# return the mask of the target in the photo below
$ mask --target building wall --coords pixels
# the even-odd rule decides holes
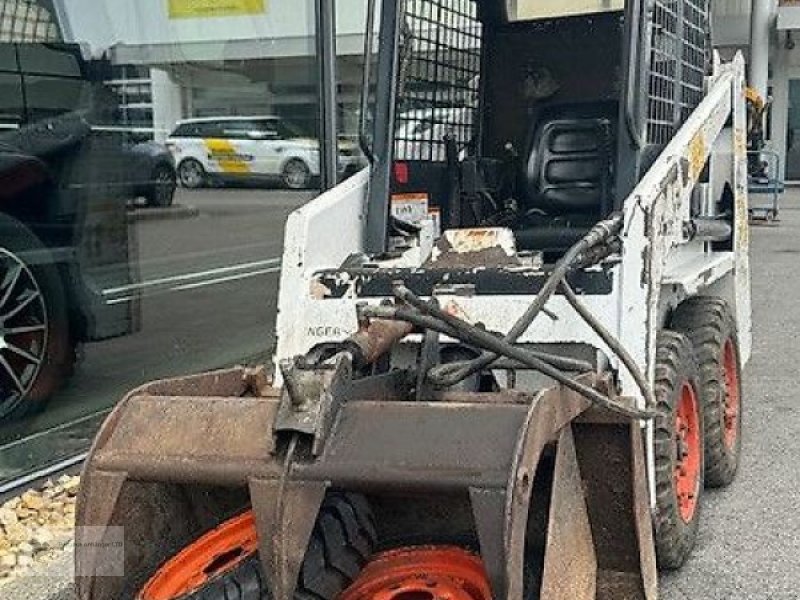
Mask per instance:
[[[273,0],[265,3],[263,12],[238,16],[198,16],[190,18],[170,16],[168,0],[56,0],[72,38],[89,41],[95,53],[101,53],[111,47],[120,62],[160,63],[205,60],[261,58],[288,56],[313,56],[315,51],[314,36],[314,0]],[[337,14],[340,43],[345,51],[360,51],[361,34],[364,28],[366,2],[362,0],[339,0]]]
[[[184,92],[182,87],[174,81],[166,70],[155,68],[151,70],[153,115],[154,140],[164,142],[177,123],[184,115]]]

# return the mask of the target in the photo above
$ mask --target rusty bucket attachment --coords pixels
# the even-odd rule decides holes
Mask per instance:
[[[534,394],[511,391],[491,393],[446,392],[413,402],[413,377],[403,371],[336,384],[331,402],[336,412],[325,419],[328,434],[319,448],[291,446],[275,428],[283,401],[262,370],[236,369],[149,384],[129,394],[108,418],[97,438],[86,465],[78,509],[76,557],[78,597],[82,600],[117,600],[134,597],[159,566],[191,542],[229,518],[252,508],[258,535],[260,559],[275,600],[290,600],[320,505],[328,488],[361,492],[384,511],[377,514],[379,534],[394,531],[428,531],[425,511],[408,516],[400,509],[414,498],[434,498],[449,525],[463,516],[464,528],[472,531],[493,597],[520,600],[532,580],[546,600],[655,599],[656,573],[640,425],[592,408],[584,397],[559,385]],[[124,531],[124,565],[110,564],[101,542],[110,540]],[[607,392],[607,382],[598,375],[583,376],[582,382]]]

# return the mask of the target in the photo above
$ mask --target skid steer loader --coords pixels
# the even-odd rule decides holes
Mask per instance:
[[[688,558],[695,540],[706,487],[730,484],[739,463],[742,418],[741,369],[751,348],[748,248],[745,85],[743,59],[724,65],[710,48],[709,0],[369,0],[361,142],[371,166],[296,212],[288,220],[279,304],[276,370],[241,368],[148,384],[125,397],[100,431],[86,465],[78,510],[77,571],[80,600],[292,599],[321,600],[655,599],[658,569],[676,569]],[[124,551],[108,551],[118,536],[124,536]]]

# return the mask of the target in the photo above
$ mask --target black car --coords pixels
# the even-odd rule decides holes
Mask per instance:
[[[112,304],[105,301],[101,290],[132,284],[133,245],[126,210],[131,195],[130,174],[133,156],[144,154],[148,165],[156,165],[149,152],[131,151],[117,132],[98,130],[95,124],[111,122],[117,112],[114,94],[100,84],[108,75],[108,64],[85,61],[78,46],[63,44],[0,44],[0,273],[0,418],[22,415],[42,406],[56,392],[73,370],[79,344],[128,334],[138,329],[138,302]]]
[[[165,208],[173,204],[177,186],[177,178],[174,158],[165,145],[152,141],[143,141],[136,143],[135,141],[128,147],[130,154],[130,179],[133,186],[133,194],[137,197],[144,198],[147,206],[157,208]]]

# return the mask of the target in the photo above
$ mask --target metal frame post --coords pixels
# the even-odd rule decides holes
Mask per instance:
[[[369,189],[365,238],[365,251],[370,254],[385,253],[388,236],[389,204],[388,194],[391,184],[397,88],[396,82],[399,71],[399,26],[403,4],[402,0],[385,0],[382,5],[380,21],[379,46],[375,100],[373,144],[375,162],[373,163]]]
[[[338,124],[337,120],[336,19],[336,0],[315,0],[317,60],[319,65],[320,127],[320,166],[321,178],[320,185],[322,192],[331,189],[338,184]]]
[[[750,84],[765,100],[768,94],[770,39],[770,31],[772,23],[773,11],[775,4],[774,0],[752,0],[751,29],[751,47],[749,76]]]

